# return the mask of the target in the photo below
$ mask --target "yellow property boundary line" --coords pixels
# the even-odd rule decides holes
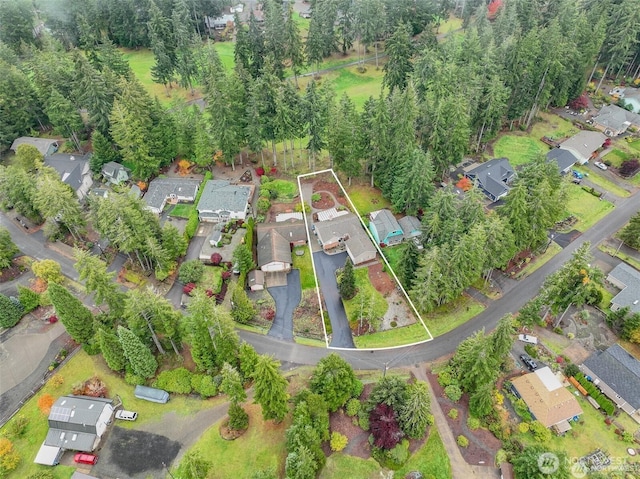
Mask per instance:
[[[297,180],[304,221],[305,225],[315,282],[325,340],[326,348],[331,349],[349,351],[355,350],[350,348],[330,347],[325,324],[325,319],[322,306],[322,297],[320,291],[311,245],[312,238],[310,237],[309,226],[305,209],[305,203],[302,190],[301,179],[308,177],[327,173],[331,173],[347,199],[352,210],[356,215],[389,271],[390,271],[397,285],[401,290],[414,313],[424,328],[429,337],[429,339],[412,343],[382,348],[355,349],[365,351],[388,350],[413,346],[426,343],[432,341],[434,338],[411,299],[396,275],[379,246],[366,226],[355,206],[333,169],[320,170],[315,172],[298,175]]]

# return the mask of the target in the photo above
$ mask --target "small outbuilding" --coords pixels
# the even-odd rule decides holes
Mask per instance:
[[[386,246],[398,244],[403,240],[404,236],[402,228],[390,210],[386,209],[382,209],[369,213],[369,229],[377,243]]]
[[[257,269],[249,272],[247,276],[248,286],[251,291],[260,291],[264,290],[265,284],[265,275],[263,271]]]

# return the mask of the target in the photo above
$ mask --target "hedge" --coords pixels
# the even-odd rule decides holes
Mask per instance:
[[[185,228],[184,235],[188,242],[195,235],[199,222],[199,218],[198,213],[196,208],[193,208],[190,212],[189,218],[187,224]],[[199,188],[194,201],[194,204],[197,208],[197,205],[201,196],[207,181],[213,178],[212,172],[207,171],[204,176],[203,182],[201,184]]]
[[[615,410],[615,404],[602,393],[598,389],[592,382],[587,380],[583,373],[581,372],[575,375],[576,380],[582,385],[587,392],[598,404],[608,415],[612,415]]]

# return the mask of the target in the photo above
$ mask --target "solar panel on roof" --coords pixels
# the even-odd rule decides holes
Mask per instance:
[[[68,422],[68,421],[71,416],[72,409],[64,407],[55,406],[51,408],[50,419],[56,421]]]

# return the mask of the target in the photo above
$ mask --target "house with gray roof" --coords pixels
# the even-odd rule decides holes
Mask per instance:
[[[338,250],[345,249],[355,266],[375,259],[377,251],[371,239],[367,234],[358,217],[352,213],[348,213],[337,217],[331,220],[321,221],[314,223],[314,231],[318,238],[319,243],[325,251]]]
[[[52,406],[48,419],[49,430],[41,449],[36,459],[41,461],[52,460],[61,451],[68,450],[90,452],[96,449],[111,420],[114,409],[112,399],[83,396],[61,396]]]
[[[560,173],[564,175],[570,172],[572,167],[579,161],[570,150],[559,148],[554,148],[545,155],[548,163],[555,162],[557,165]]]
[[[640,422],[640,362],[617,343],[605,350],[593,354],[579,366],[585,376],[589,377],[594,384],[620,408],[633,417],[636,421]]]
[[[386,246],[398,244],[403,241],[403,232],[401,227],[393,214],[387,208],[369,213],[369,229],[375,240],[378,244]]]
[[[292,262],[291,245],[287,239],[285,238],[274,229],[271,229],[258,240],[257,251],[257,265],[264,273],[281,272],[287,272],[291,270]]]
[[[597,152],[603,145],[607,138],[603,133],[595,131],[589,131],[583,130],[561,143],[559,147],[561,149],[570,151],[577,159],[579,164],[585,164],[591,159],[597,157]]]
[[[55,169],[58,173],[62,182],[70,186],[80,200],[84,199],[88,194],[93,182],[89,165],[90,154],[83,155],[55,153],[44,157],[44,164]]]
[[[116,162],[111,161],[103,165],[101,172],[106,181],[111,184],[118,185],[124,182],[129,180],[130,176],[130,170],[122,165]]]
[[[200,184],[200,180],[177,178],[157,178],[151,181],[143,198],[146,203],[148,208],[155,214],[161,214],[165,206],[168,202],[174,204],[180,202],[194,202]]]
[[[398,220],[398,222],[403,232],[404,239],[407,240],[420,237],[422,233],[421,228],[421,222],[417,217],[408,215],[403,217]]]
[[[632,313],[640,313],[640,272],[626,263],[620,262],[608,275],[606,280],[621,290],[611,301],[611,310],[615,311],[627,306]]]
[[[11,151],[17,152],[17,148],[22,144],[27,144],[36,147],[41,154],[45,157],[54,153],[58,150],[59,146],[59,141],[54,139],[41,138],[33,137],[20,137],[14,140],[10,148]]]
[[[253,191],[253,186],[243,185],[234,185],[225,180],[210,180],[205,185],[196,208],[201,222],[225,223],[231,219],[246,220]]]
[[[258,241],[259,243],[262,237],[271,231],[275,231],[288,241],[291,247],[300,246],[307,243],[307,230],[304,221],[292,219],[286,221],[271,223],[261,223],[257,224],[256,232]]]
[[[515,171],[511,166],[507,158],[496,158],[488,161],[466,172],[465,175],[468,178],[493,202],[497,201],[508,193],[510,189],[509,185],[515,177]]]
[[[603,132],[608,136],[614,137],[624,133],[630,127],[640,128],[640,115],[632,111],[629,111],[616,105],[605,105],[600,110],[597,116],[593,118],[593,126],[597,129]]]

